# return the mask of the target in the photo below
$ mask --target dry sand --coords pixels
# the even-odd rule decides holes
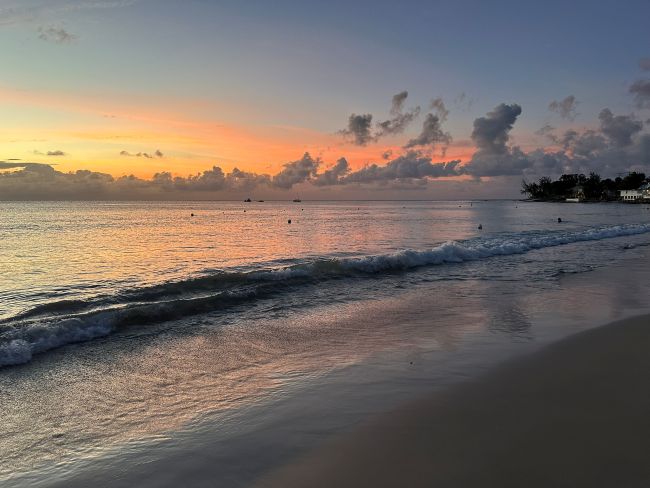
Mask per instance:
[[[582,333],[548,347],[529,357],[507,363],[479,379],[458,386],[376,418],[354,432],[339,436],[313,452],[258,479],[259,487],[418,487],[596,487],[619,488],[629,487],[650,488],[650,315],[619,322]]]

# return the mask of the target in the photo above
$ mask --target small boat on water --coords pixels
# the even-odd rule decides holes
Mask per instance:
[[[249,198],[248,198],[243,201],[248,203],[253,201]]]
[[[293,199],[293,202],[301,202],[301,199],[297,198]]]

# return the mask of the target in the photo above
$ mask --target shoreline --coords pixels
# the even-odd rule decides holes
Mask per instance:
[[[650,315],[642,315],[588,330],[551,344],[528,356],[503,363],[479,378],[454,386],[370,420],[360,428],[336,437],[315,450],[260,478],[255,486],[267,488],[285,486],[398,486],[577,487],[646,486],[650,480],[650,466],[647,455],[650,444],[650,354]]]
[[[491,317],[499,322],[498,327],[486,316],[471,330],[458,329],[457,323],[472,323],[470,314],[463,322],[455,312],[452,321],[442,328],[437,315],[435,329],[429,326],[434,309],[414,307],[414,304],[429,303],[428,297],[443,298],[432,289],[414,290],[407,302],[402,295],[394,305],[371,306],[366,326],[376,332],[383,321],[400,334],[385,336],[392,344],[417,338],[425,355],[432,353],[430,339],[437,344],[434,355],[427,359],[414,349],[400,347],[377,362],[360,362],[315,381],[309,381],[267,403],[242,408],[222,422],[221,415],[207,416],[198,423],[162,432],[161,442],[137,441],[59,465],[43,465],[30,473],[24,472],[7,480],[8,486],[120,486],[213,486],[217,480],[221,486],[252,486],[257,479],[262,483],[286,469],[297,469],[313,452],[319,455],[330,443],[353,438],[365,426],[405,408],[412,408],[416,399],[435,395],[471,378],[484,379],[490,373],[520,362],[507,358],[517,357],[525,361],[541,350],[575,336],[577,331],[601,327],[625,317],[650,312],[646,304],[648,270],[637,263],[645,248],[640,249],[613,268],[609,266],[592,272],[565,275],[553,289],[539,296],[537,308],[522,295],[514,306],[526,308],[527,314],[507,315],[495,312]],[[523,326],[535,332],[521,343],[518,338]],[[496,292],[492,291],[476,303],[464,303],[472,311]],[[358,322],[342,316],[336,319],[360,331]],[[577,315],[570,311],[588,307],[589,316]],[[332,353],[340,354],[340,335],[336,332],[337,344]],[[446,287],[450,295],[457,296],[459,291]],[[570,299],[557,302],[558,294],[566,296]],[[296,325],[302,330],[302,319],[296,319]],[[421,423],[426,428],[428,421],[424,416]],[[353,318],[360,313],[355,305]],[[470,333],[468,342],[461,336]]]

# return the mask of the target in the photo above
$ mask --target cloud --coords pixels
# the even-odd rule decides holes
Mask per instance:
[[[38,30],[39,34],[39,39],[49,42],[60,44],[70,43],[76,40],[77,36],[68,32],[64,28],[47,27],[47,28],[41,26]]]
[[[434,110],[436,114],[441,122],[445,122],[449,114],[449,110],[446,107],[441,97],[437,97],[439,98],[433,99],[430,103],[430,110]]]
[[[339,131],[340,135],[351,137],[353,143],[360,146],[364,146],[376,139],[371,133],[372,125],[372,114],[363,114],[359,115],[352,113],[348,119],[348,124],[346,128]]]
[[[430,109],[435,111],[435,116],[432,112],[427,114],[423,122],[422,130],[418,136],[409,140],[404,146],[404,148],[410,148],[426,146],[431,146],[432,149],[436,144],[441,144],[445,147],[449,145],[452,140],[451,134],[442,130],[442,123],[447,119],[449,112],[445,106],[442,98],[436,98],[430,102]]]
[[[502,155],[508,152],[506,144],[508,142],[510,129],[511,131],[517,118],[522,112],[521,106],[517,104],[509,104],[502,103],[484,117],[477,118],[474,122],[474,128],[471,137],[480,153],[487,155]]]
[[[425,146],[429,145],[433,147],[437,144],[447,145],[451,142],[452,138],[450,134],[442,130],[442,122],[439,116],[429,113],[424,119],[421,133],[416,137],[410,140],[405,144],[404,148],[413,148],[419,146]]]
[[[570,120],[574,120],[577,114],[576,109],[578,103],[574,95],[570,95],[560,101],[553,100],[548,106],[548,108],[550,111],[558,113],[561,117]]]
[[[614,116],[610,110],[606,108],[601,111],[599,115],[599,119],[601,123],[601,132],[610,139],[612,143],[619,147],[624,147],[632,144],[632,136],[641,131],[643,127],[643,122],[636,120],[632,115],[626,116],[624,115]]]
[[[313,180],[313,184],[317,186],[330,186],[340,184],[342,183],[342,179],[350,170],[348,162],[345,158],[340,158],[335,165],[318,175]]]
[[[558,142],[558,141],[557,137],[552,133],[555,129],[555,127],[554,127],[549,124],[546,124],[536,131],[535,130],[535,134],[541,136],[545,137],[553,142]]]
[[[271,179],[272,186],[285,189],[290,189],[293,185],[307,181],[316,175],[321,162],[320,159],[313,159],[309,153],[305,153],[301,159],[284,164],[283,169]]]
[[[119,199],[186,199],[214,197],[215,193],[221,196],[240,197],[243,192],[263,190],[270,191],[286,191],[298,184],[308,184],[321,188],[348,185],[378,185],[388,189],[423,189],[432,179],[460,175],[460,160],[437,163],[416,151],[410,151],[382,165],[372,164],[352,172],[346,158],[340,158],[334,165],[319,173],[322,161],[305,153],[301,159],[286,163],[278,173],[272,176],[243,171],[236,168],[227,174],[218,166],[188,177],[174,176],[169,172],[158,172],[150,180],[129,175],[114,177],[108,174],[84,170],[72,172],[62,172],[47,164],[24,162],[0,162],[0,200],[49,200],[72,199],[76,200]]]
[[[635,82],[630,86],[629,91],[634,97],[635,101],[637,107],[641,109],[646,108],[650,108],[650,79],[646,79],[642,80],[639,80]]]
[[[341,183],[363,183],[386,182],[398,180],[406,180],[447,177],[452,176],[457,176],[460,160],[456,160],[448,162],[433,163],[430,158],[423,156],[418,151],[408,151],[406,154],[396,158],[385,165],[381,166],[374,164],[369,165],[359,170],[349,174],[341,180]]]
[[[40,151],[34,149],[33,153],[37,155],[48,156],[55,156],[60,157],[68,155],[63,151],[59,150],[51,150],[44,153]]]
[[[650,58],[649,58],[645,57],[647,58],[641,58],[639,61],[639,68],[644,71],[650,71]]]
[[[471,136],[477,149],[470,162],[462,167],[463,173],[479,178],[484,177],[507,176],[520,175],[530,173],[552,174],[563,169],[566,164],[566,157],[561,153],[547,153],[540,149],[526,153],[516,146],[512,147],[508,145],[510,133],[518,117],[522,112],[521,106],[517,104],[506,104],[502,103],[484,117],[477,118],[474,122],[474,128]]]
[[[143,157],[149,159],[159,158],[163,158],[164,154],[159,150],[157,150],[153,153],[141,152],[135,153],[131,153],[125,150],[121,150],[119,154],[122,156],[129,157]]]
[[[554,137],[554,141],[563,148],[558,151],[549,151],[540,148],[527,152],[516,146],[509,146],[509,133],[522,109],[517,105],[506,105],[502,104],[486,116],[475,120],[472,136],[477,148],[470,162],[462,167],[463,173],[479,178],[486,176],[490,177],[524,175],[524,176],[559,175],[565,173],[587,173],[594,171],[606,176],[628,171],[644,171],[646,165],[650,164],[650,134],[642,134],[643,124],[632,115],[614,115],[607,107],[599,113],[599,128],[580,131],[569,129],[562,135]]]
[[[390,111],[391,118],[377,123],[374,133],[372,127],[373,114],[351,114],[348,119],[348,123],[346,128],[337,132],[346,137],[350,138],[355,145],[364,146],[371,142],[374,142],[385,136],[403,133],[409,124],[419,116],[421,110],[419,105],[404,112],[404,105],[408,95],[408,91],[402,91],[393,96]]]
[[[403,106],[408,96],[408,91],[403,91],[393,96],[390,114],[392,118],[377,124],[377,131],[374,137],[375,140],[386,135],[398,134],[402,133],[413,120],[419,116],[420,110],[419,106],[413,108],[403,113]]]

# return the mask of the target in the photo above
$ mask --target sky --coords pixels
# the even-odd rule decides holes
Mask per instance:
[[[0,0],[0,199],[238,199],[242,198],[365,199],[453,199],[518,197],[522,179],[595,171],[608,178],[631,171],[650,171],[650,3],[646,1],[414,1],[331,1],[107,0]]]

